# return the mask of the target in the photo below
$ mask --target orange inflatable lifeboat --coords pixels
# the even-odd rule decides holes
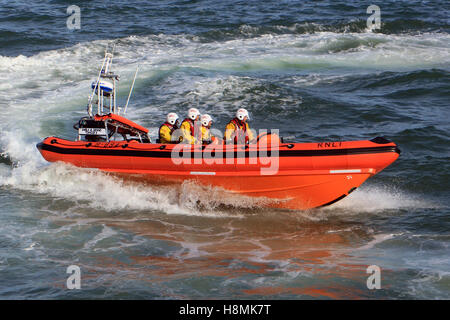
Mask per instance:
[[[256,143],[239,145],[215,143],[206,145],[168,144],[152,143],[147,129],[118,114],[115,102],[115,81],[118,77],[109,71],[112,55],[107,53],[96,83],[105,78],[113,82],[112,91],[105,95],[101,86],[99,91],[95,85],[88,106],[88,116],[81,119],[74,127],[78,132],[78,139],[74,141],[49,136],[36,146],[48,162],[62,161],[80,167],[94,168],[123,175],[136,174],[155,183],[179,183],[186,180],[193,180],[203,185],[223,188],[224,192],[237,193],[252,197],[262,197],[268,206],[292,209],[307,209],[329,205],[343,198],[357,188],[368,178],[378,173],[397,159],[400,153],[395,143],[380,137],[371,140],[359,141],[335,141],[312,143],[286,143],[271,131],[259,135]],[[92,115],[92,103],[94,95],[98,96],[98,114]],[[102,113],[106,107],[105,99],[109,101],[109,114]]]
[[[380,137],[364,141],[343,141],[308,143],[284,143],[277,135],[269,133],[260,135],[257,143],[244,145],[210,144],[206,145],[168,144],[151,143],[148,134],[148,130],[123,117],[113,114],[109,114],[88,119],[84,118],[78,123],[79,137],[84,135],[84,140],[72,141],[54,137],[48,137],[36,146],[48,162],[62,161],[80,167],[97,168],[104,171],[126,174],[138,174],[153,182],[172,182],[177,183],[187,180],[194,180],[200,184],[222,188],[227,192],[237,193],[254,197],[263,197],[274,201],[266,201],[269,206],[293,209],[306,209],[329,205],[345,197],[359,186],[368,178],[378,173],[397,159],[400,152],[395,143]],[[124,140],[116,141],[110,139],[112,133],[121,135]]]

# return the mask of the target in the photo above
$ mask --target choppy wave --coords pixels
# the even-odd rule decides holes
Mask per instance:
[[[173,104],[183,106],[194,103],[198,103],[211,106],[227,99],[236,104],[232,96],[228,99],[227,93],[237,96],[245,93],[245,88],[257,90],[261,84],[247,76],[253,72],[294,71],[304,74],[304,84],[313,84],[319,81],[347,81],[346,76],[354,70],[366,70],[367,75],[379,71],[394,71],[446,67],[450,61],[449,38],[444,34],[425,34],[414,36],[404,36],[369,34],[343,34],[328,32],[321,32],[310,35],[291,35],[263,36],[252,39],[241,39],[205,44],[186,36],[165,35],[141,37],[128,37],[117,41],[116,68],[125,80],[120,83],[119,92],[125,92],[129,87],[134,69],[138,63],[140,67],[136,90],[136,95],[146,90],[146,86],[160,83],[166,90],[163,97],[158,96],[159,92],[152,91],[155,100],[160,101],[167,96],[174,96]],[[56,116],[57,111],[77,112],[85,102],[90,81],[94,77],[105,46],[112,41],[95,41],[82,44],[66,49],[42,52],[34,56],[0,57],[0,97],[8,112],[21,112],[34,119],[45,112],[50,116]],[[403,80],[399,79],[382,79],[365,86],[389,85],[389,81]],[[214,73],[231,73],[247,72],[241,80],[238,75],[218,76]],[[201,101],[194,100],[200,95],[209,93],[204,91],[209,89],[210,95]],[[193,79],[196,86],[186,85],[185,78]],[[311,74],[316,74],[317,79],[310,81]],[[425,74],[417,74],[420,78],[432,76]],[[271,96],[261,96],[265,99]],[[361,86],[361,82],[354,85]],[[447,76],[441,73],[440,77]]]
[[[65,28],[67,2],[46,0],[36,5],[25,6],[19,3],[7,3],[0,8],[0,15],[6,18],[4,27],[0,32],[0,48],[11,54],[23,52],[27,54],[59,47],[67,47],[79,41],[87,41],[110,38],[112,33],[116,38],[123,38],[130,35],[164,34],[189,34],[198,37],[205,42],[224,41],[233,39],[257,37],[263,35],[293,34],[298,35],[320,32],[349,33],[363,33],[367,31],[366,21],[369,16],[366,11],[369,4],[362,1],[354,1],[350,3],[343,1],[335,1],[331,4],[271,0],[263,2],[254,0],[233,4],[218,2],[206,5],[204,1],[172,1],[169,6],[164,2],[140,2],[119,0],[106,6],[99,3],[80,4],[83,20],[81,30],[76,33]],[[381,29],[375,32],[386,34],[408,34],[424,32],[446,32],[450,30],[445,4],[424,2],[409,4],[397,1],[386,1],[379,4],[381,11]],[[107,28],[96,28],[102,22]]]
[[[347,22],[341,22],[326,24],[314,22],[307,22],[282,25],[253,25],[245,24],[232,28],[218,29],[201,33],[197,35],[203,42],[218,41],[223,41],[242,38],[252,38],[267,35],[282,35],[289,34],[300,35],[327,32],[347,34],[354,33],[367,33],[392,34],[397,34],[406,35],[417,34],[425,32],[435,32],[450,28],[450,25],[442,25],[417,19],[393,19],[382,23],[381,28],[372,30],[368,29],[366,20],[361,19]]]

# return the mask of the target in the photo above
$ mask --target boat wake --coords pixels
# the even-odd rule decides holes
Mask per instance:
[[[139,182],[132,179],[126,179],[94,169],[87,169],[75,167],[64,163],[56,163],[46,166],[39,166],[32,161],[13,168],[0,164],[0,187],[16,189],[41,194],[45,194],[55,199],[64,200],[66,209],[75,212],[79,209],[84,209],[88,208],[110,212],[128,210],[159,212],[170,214],[197,215],[215,217],[237,217],[242,216],[246,209],[259,209],[268,200],[233,194],[225,194],[220,188],[201,186],[192,181],[186,181],[179,186],[171,185],[152,185],[146,182]]]

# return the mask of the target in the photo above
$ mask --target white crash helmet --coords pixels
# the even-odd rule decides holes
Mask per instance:
[[[241,121],[243,121],[246,116],[249,121],[250,119],[250,118],[249,114],[247,110],[243,108],[241,108],[237,110],[236,114],[236,118],[240,120]]]
[[[203,126],[207,127],[211,121],[213,121],[212,117],[211,116],[207,114],[203,114],[201,117],[201,122]]]
[[[200,114],[200,111],[196,108],[190,108],[188,111],[188,118],[193,119],[191,120],[195,120]]]
[[[172,112],[168,114],[166,120],[169,124],[174,125],[178,122],[179,118],[177,114]]]

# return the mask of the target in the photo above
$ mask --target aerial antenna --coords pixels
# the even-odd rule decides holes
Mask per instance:
[[[100,90],[99,85],[100,78],[104,67],[105,67],[107,52],[107,47],[105,50],[105,58],[100,69],[97,79],[96,83],[97,87],[94,87],[91,94],[89,98],[88,105],[88,112],[89,116],[92,116],[92,101],[94,97],[96,89]]]
[[[135,82],[138,71],[139,66],[138,66],[135,73],[131,88],[130,89],[130,90],[126,104],[124,110],[124,115],[126,112],[127,108],[131,95],[132,91],[134,87]]]
[[[112,63],[113,58],[116,45],[115,41],[114,43],[113,41],[113,47],[111,53],[112,57],[111,58],[111,65]]]

